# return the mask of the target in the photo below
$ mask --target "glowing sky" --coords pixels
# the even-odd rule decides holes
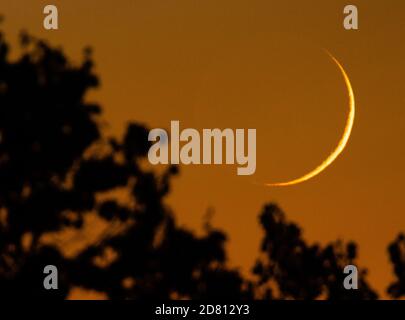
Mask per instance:
[[[238,177],[230,166],[182,167],[181,176],[175,180],[169,202],[177,214],[179,223],[200,231],[207,208],[215,208],[213,224],[226,230],[230,235],[229,250],[232,265],[248,270],[257,255],[261,233],[256,216],[265,202],[274,200],[284,208],[288,217],[303,227],[306,240],[323,242],[339,238],[356,241],[360,246],[360,263],[370,269],[369,279],[381,292],[392,278],[386,247],[401,230],[405,230],[405,205],[403,198],[405,175],[405,150],[402,146],[405,132],[405,45],[403,41],[405,2],[396,0],[376,1],[349,1],[358,6],[360,16],[359,31],[346,31],[342,28],[344,0],[281,1],[256,0],[152,1],[123,0],[119,1],[89,0],[52,1],[60,10],[60,30],[51,33],[42,29],[42,8],[49,1],[31,0],[15,0],[2,3],[1,9],[6,18],[3,26],[9,39],[15,41],[19,30],[24,28],[61,46],[78,61],[83,47],[89,44],[94,48],[97,71],[101,75],[102,87],[90,96],[104,107],[108,133],[119,134],[128,121],[137,120],[151,127],[170,127],[170,120],[178,120],[190,128],[257,128],[257,171],[254,181],[283,181],[300,176],[318,165],[337,143],[344,129],[347,113],[347,94],[341,76],[321,48],[326,48],[338,58],[349,75],[356,95],[356,121],[351,138],[344,152],[327,171],[306,183],[287,188],[275,189],[252,184],[252,177]]]

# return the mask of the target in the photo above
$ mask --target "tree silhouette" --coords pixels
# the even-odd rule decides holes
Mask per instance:
[[[388,249],[390,259],[393,264],[395,277],[397,278],[395,282],[390,285],[387,290],[389,295],[393,298],[397,299],[405,296],[405,235],[401,233],[397,237],[389,246]]]
[[[132,298],[209,297],[216,296],[239,297],[245,294],[241,287],[243,282],[238,271],[225,269],[226,258],[224,249],[225,233],[209,228],[204,237],[196,237],[190,232],[177,226],[173,215],[162,201],[169,191],[169,179],[178,172],[176,167],[171,167],[159,175],[141,168],[141,161],[145,159],[149,146],[147,128],[136,124],[129,125],[122,141],[102,136],[97,118],[101,111],[100,107],[85,102],[85,93],[100,82],[92,70],[91,50],[86,50],[84,60],[80,66],[73,66],[59,49],[55,49],[43,42],[24,34],[20,37],[24,54],[15,62],[8,61],[9,46],[2,35],[0,39],[0,170],[0,204],[2,216],[0,227],[0,296],[36,296],[65,297],[73,285],[104,291],[112,298]],[[123,230],[113,236],[106,236],[97,243],[90,245],[73,259],[66,258],[57,245],[45,245],[41,240],[45,234],[60,231],[67,227],[81,229],[86,216],[92,212],[111,224],[120,224]],[[43,267],[49,264],[57,265],[60,271],[60,288],[56,293],[43,290]],[[100,194],[123,187],[131,194],[132,205],[121,205],[117,199],[100,200]],[[106,250],[112,250],[120,256],[102,267],[95,263],[98,258],[102,259]]]
[[[274,204],[265,206],[260,218],[261,224],[265,231],[265,236],[262,242],[261,250],[263,256],[257,262],[253,272],[259,276],[258,286],[265,298],[272,298],[272,288],[277,290],[279,299],[314,299],[322,297],[328,299],[374,299],[378,297],[365,280],[366,270],[359,270],[359,290],[345,290],[343,284],[345,275],[343,271],[346,265],[356,265],[355,261],[357,253],[357,249],[355,243],[349,243],[345,245],[340,241],[329,244],[323,248],[318,245],[307,245],[302,237],[300,228],[295,224],[286,221],[285,214]]]
[[[228,266],[225,245],[227,238],[225,233],[207,224],[204,235],[199,237],[192,232],[177,225],[175,216],[163,201],[170,190],[170,181],[179,171],[174,165],[159,174],[143,166],[149,147],[147,127],[134,123],[129,124],[122,139],[107,137],[102,134],[100,121],[101,107],[85,101],[87,90],[99,86],[99,78],[94,74],[91,50],[86,50],[81,64],[76,66],[69,61],[62,51],[24,33],[21,37],[22,54],[17,60],[11,61],[8,56],[9,46],[2,34],[0,38],[0,297],[32,297],[65,298],[74,286],[105,292],[109,298],[118,299],[217,298],[256,299],[373,299],[377,297],[366,281],[366,270],[360,269],[359,290],[343,290],[344,266],[354,263],[357,251],[355,243],[344,244],[338,241],[324,247],[306,244],[297,225],[287,221],[283,212],[274,204],[266,205],[259,219],[264,231],[260,255],[249,279],[244,278],[239,271]],[[108,225],[108,232],[99,239],[88,244],[74,256],[68,256],[57,242],[43,241],[46,235],[59,233],[67,229],[85,230],[86,218],[93,214]],[[399,281],[390,287],[391,296],[398,297],[404,293],[404,262],[402,237],[389,248]],[[43,267],[49,264],[57,266],[59,271],[59,291],[47,291],[43,289]],[[124,204],[117,195],[105,197],[109,192],[118,191],[129,195]]]

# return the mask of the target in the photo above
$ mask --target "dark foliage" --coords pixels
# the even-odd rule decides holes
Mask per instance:
[[[388,289],[388,294],[392,297],[396,299],[400,298],[405,296],[405,234],[400,234],[389,246],[388,250],[391,262],[393,263],[394,274],[396,278],[395,282],[390,285]]]
[[[2,215],[0,226],[0,296],[9,297],[37,296],[65,297],[74,285],[106,292],[112,298],[157,298],[184,297],[200,298],[216,296],[241,297],[247,294],[242,290],[243,280],[237,271],[227,269],[224,247],[226,235],[218,230],[208,230],[204,237],[197,237],[191,232],[177,226],[173,216],[162,200],[170,190],[169,181],[177,172],[177,167],[170,167],[160,175],[141,169],[140,163],[146,156],[149,146],[147,129],[137,124],[130,124],[122,141],[103,138],[97,120],[100,110],[98,106],[85,102],[85,92],[98,85],[98,79],[93,73],[90,52],[86,51],[84,62],[78,67],[72,65],[60,51],[23,33],[21,40],[24,54],[16,61],[7,60],[9,47],[2,36],[0,44],[0,204]],[[65,257],[60,247],[42,243],[43,235],[69,228],[83,228],[85,215],[95,213],[112,225],[119,223],[122,230],[89,246],[73,259]],[[43,267],[49,264],[57,265],[60,271],[60,291],[47,293],[43,288]],[[124,187],[131,195],[133,205],[121,205],[117,199],[99,200],[99,194]],[[101,266],[94,262],[104,257],[106,250],[114,251],[119,257]]]
[[[376,294],[369,286],[365,280],[366,270],[359,270],[358,290],[345,290],[343,284],[345,275],[343,271],[346,265],[357,265],[355,261],[357,252],[356,244],[352,243],[344,244],[339,241],[329,244],[324,247],[317,245],[310,246],[303,240],[300,228],[295,224],[286,221],[285,215],[276,205],[270,204],[265,207],[260,217],[260,221],[265,231],[265,236],[262,242],[261,250],[264,258],[259,259],[253,271],[259,276],[259,286],[266,297],[272,297],[272,287],[277,290],[277,298],[286,299],[314,299],[322,297],[328,299],[373,299],[377,298]]]

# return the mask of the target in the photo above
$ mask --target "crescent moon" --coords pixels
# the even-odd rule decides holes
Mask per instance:
[[[355,116],[355,101],[354,94],[350,80],[346,72],[343,67],[337,59],[331,54],[327,52],[330,57],[338,67],[342,74],[347,88],[349,101],[349,111],[344,132],[344,133],[337,146],[334,150],[320,165],[310,172],[299,178],[289,181],[285,182],[273,183],[268,183],[264,185],[274,187],[278,187],[289,186],[301,183],[306,181],[318,175],[334,162],[338,156],[342,153],[346,146],[349,140],[352,130],[354,122]]]

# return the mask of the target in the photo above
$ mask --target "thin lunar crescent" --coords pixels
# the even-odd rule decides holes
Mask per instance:
[[[314,177],[319,174],[335,161],[336,158],[342,153],[348,142],[351,134],[354,122],[355,116],[355,100],[353,90],[351,85],[350,80],[343,67],[335,57],[328,52],[331,58],[336,64],[340,70],[344,78],[345,83],[348,91],[349,103],[349,111],[344,133],[337,146],[333,152],[329,155],[327,159],[323,161],[320,165],[310,172],[301,177],[291,181],[276,183],[267,183],[266,186],[278,187],[294,185],[308,180]]]

